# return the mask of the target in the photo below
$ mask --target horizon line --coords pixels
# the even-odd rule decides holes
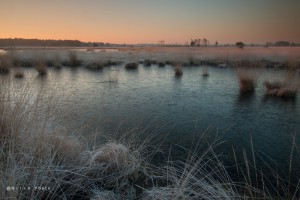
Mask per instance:
[[[190,47],[190,42],[187,42],[187,41],[183,43],[178,42],[168,43],[165,40],[163,44],[161,44],[159,40],[157,43],[116,43],[100,41],[83,41],[79,39],[54,39],[28,38],[18,38],[20,37],[11,38],[7,37],[9,38],[0,38],[0,40],[14,40],[18,39],[27,40],[31,40],[50,41],[77,41],[83,43],[99,43],[115,45],[157,45],[161,46],[176,45],[189,45]],[[238,42],[242,42],[246,45],[259,45],[274,44],[278,42],[287,42],[290,44],[300,44],[300,43],[295,42],[287,40],[280,40],[276,41],[271,41],[273,42],[268,41],[263,43],[245,42],[241,41],[236,41]],[[235,43],[218,43],[218,45],[235,45]],[[215,43],[212,43],[207,46],[215,46]],[[192,38],[189,40],[193,40]]]

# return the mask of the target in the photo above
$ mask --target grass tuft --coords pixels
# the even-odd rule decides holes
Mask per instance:
[[[55,69],[61,69],[62,68],[61,64],[62,66],[61,61],[59,54],[56,54],[54,57],[53,65]]]
[[[0,54],[0,74],[8,74],[10,71],[11,66],[12,68],[12,61],[9,55],[6,55]]]
[[[268,81],[266,81],[263,83],[267,90],[279,89],[283,87],[283,83],[279,81],[272,81],[274,82]]]
[[[160,67],[165,67],[165,63],[163,62],[159,62],[158,65]]]
[[[81,61],[79,60],[77,55],[76,52],[70,51],[68,55],[68,61],[65,63],[63,63],[67,66],[76,67],[81,65]]]
[[[102,70],[104,67],[104,63],[100,62],[91,62],[87,64],[86,67],[87,69],[94,70]]]
[[[14,77],[17,78],[22,79],[20,78],[24,78],[24,72],[20,69],[16,69],[14,73]]]
[[[144,66],[151,66],[152,62],[151,64],[151,60],[145,59],[144,62]]]
[[[180,64],[176,64],[175,68],[174,69],[176,78],[177,77],[184,75],[183,74],[182,68]]]
[[[205,79],[206,78],[209,76],[208,68],[206,67],[204,68],[203,69],[202,75]]]
[[[128,63],[125,65],[125,68],[129,70],[136,69],[138,68],[138,63],[132,62]]]
[[[47,67],[45,63],[46,62],[40,61],[38,61],[35,66],[35,68],[38,72],[40,77],[41,75],[42,77],[47,75]]]
[[[237,74],[239,81],[239,89],[241,94],[254,93],[257,82],[258,76],[258,72],[253,69],[240,68],[238,69],[237,70]]]
[[[264,85],[266,89],[266,93],[264,93],[268,96],[275,96],[285,98],[295,98],[299,89],[300,85],[300,82],[296,74],[289,72],[284,79],[280,81],[277,80],[273,81],[266,81],[265,80]]]

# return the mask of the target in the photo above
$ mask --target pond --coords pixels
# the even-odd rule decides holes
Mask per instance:
[[[154,65],[147,67],[140,64],[137,70],[126,70],[123,64],[115,66],[108,67],[98,71],[92,71],[83,67],[73,68],[64,67],[60,70],[49,68],[47,77],[43,78],[37,77],[37,72],[30,68],[26,69],[24,79],[35,84],[41,84],[54,89],[57,96],[63,99],[59,107],[61,112],[70,117],[61,119],[66,127],[71,130],[84,130],[85,134],[98,131],[115,130],[119,127],[133,127],[138,126],[147,128],[151,135],[153,130],[157,130],[167,135],[162,144],[162,148],[168,155],[168,149],[175,144],[190,149],[195,142],[195,138],[205,132],[225,142],[215,148],[217,152],[222,152],[226,164],[233,165],[232,148],[241,156],[244,148],[250,156],[253,149],[257,157],[264,158],[260,161],[255,162],[259,168],[271,158],[284,173],[288,171],[292,145],[292,137],[296,135],[296,142],[299,146],[300,118],[300,99],[286,100],[274,97],[266,97],[263,81],[273,77],[280,77],[286,72],[278,70],[261,69],[256,91],[253,95],[241,96],[239,92],[239,85],[236,71],[231,68],[221,68],[205,66],[197,67],[184,67],[182,77],[174,77],[174,68],[168,65],[161,67]],[[293,162],[294,175],[300,175],[298,167],[299,160]],[[209,75],[206,79],[202,74],[204,69],[208,69]],[[173,158],[182,154],[175,150]],[[18,84],[25,80],[17,80]]]

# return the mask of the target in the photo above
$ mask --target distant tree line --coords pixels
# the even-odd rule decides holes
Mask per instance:
[[[293,47],[300,46],[300,43],[297,43],[285,41],[278,41],[274,43],[268,42],[266,42],[264,46],[267,47],[272,47],[270,46],[277,47],[289,47],[287,46]],[[246,44],[242,42],[236,42],[236,46],[239,48],[243,49]],[[263,46],[261,45],[249,44],[251,45],[247,45],[250,46]]]
[[[278,41],[276,42],[274,43],[276,44],[269,43],[271,47],[272,46],[300,46],[300,44],[292,43],[294,42],[282,41]]]
[[[70,47],[94,47],[107,46],[112,45],[108,43],[98,42],[82,42],[78,40],[49,40],[33,39],[13,38],[6,38],[4,39],[0,39],[0,46],[6,47],[19,46],[38,46],[57,47],[65,47],[63,46]]]
[[[190,45],[193,46],[202,46],[206,47],[209,46],[209,41],[205,38],[201,39],[200,38],[196,39],[191,39]]]

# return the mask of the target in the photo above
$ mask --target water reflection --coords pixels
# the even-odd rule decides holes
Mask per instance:
[[[255,94],[253,93],[243,94],[239,93],[237,97],[236,104],[239,105],[251,106],[251,104],[255,99]]]
[[[131,127],[137,124],[150,129],[159,126],[169,127],[168,131],[169,135],[164,142],[166,148],[176,144],[186,147],[191,147],[194,138],[211,126],[210,134],[222,132],[222,139],[228,141],[217,148],[221,152],[232,152],[232,145],[238,151],[244,148],[251,149],[250,140],[251,136],[256,151],[262,152],[282,164],[290,154],[290,132],[300,133],[300,120],[299,99],[288,101],[276,98],[269,98],[264,96],[264,89],[262,85],[258,85],[255,93],[250,95],[240,95],[237,78],[232,69],[209,68],[210,75],[208,79],[203,79],[201,75],[201,68],[194,67],[184,68],[184,73],[182,77],[176,77],[171,66],[160,68],[156,65],[149,67],[144,67],[140,65],[138,70],[127,71],[123,65],[108,68],[104,68],[102,72],[90,71],[82,67],[74,69],[65,67],[60,71],[50,70],[46,79],[40,79],[35,84],[40,85],[47,84],[51,87],[56,84],[58,96],[65,97],[60,110],[67,115],[70,115],[72,120],[66,118],[64,125],[71,129],[80,130],[84,125],[89,127],[87,133],[98,128],[113,129],[121,122],[126,127]],[[33,81],[29,77],[37,75],[34,70],[29,71],[28,81]],[[157,123],[150,123],[152,118],[157,119]],[[142,118],[144,122],[139,123]]]
[[[285,106],[294,106],[292,107],[296,106],[297,98],[285,98],[273,96],[264,95],[262,99],[262,102],[266,103],[270,103],[277,104]]]

